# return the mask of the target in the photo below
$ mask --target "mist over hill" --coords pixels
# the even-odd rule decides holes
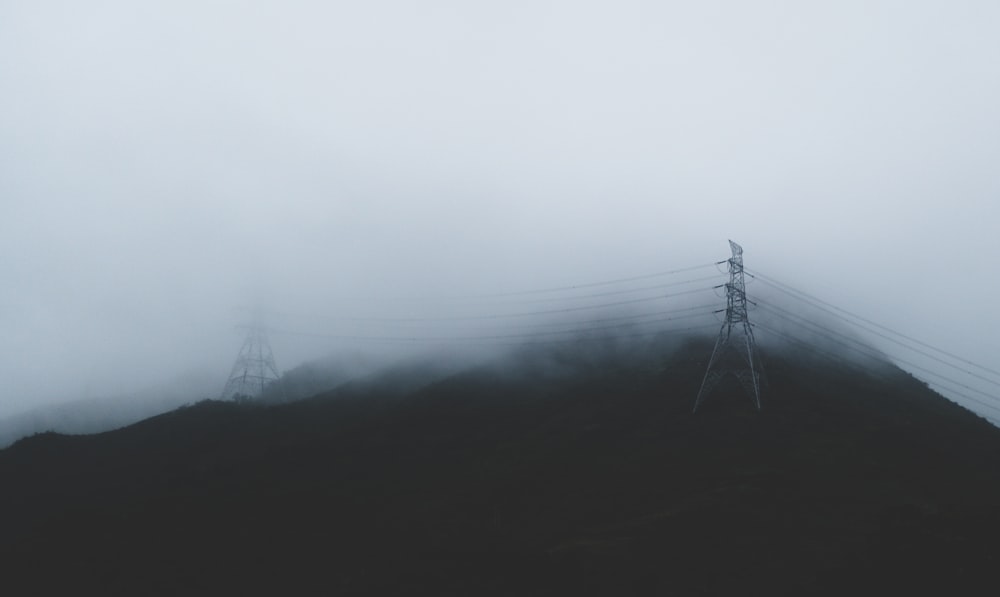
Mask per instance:
[[[1000,505],[1000,310],[996,309],[1000,208],[1000,4],[997,0],[692,2],[538,0],[345,2],[196,0],[0,1],[0,449],[0,585],[5,595],[679,595],[995,595]],[[709,367],[722,319],[744,333],[747,365]],[[205,378],[169,382],[193,370]]]
[[[149,594],[286,593],[493,595],[813,594],[990,594],[1000,526],[1000,432],[978,416],[945,399],[887,361],[830,363],[790,343],[765,346],[767,382],[760,412],[737,383],[722,383],[695,415],[690,412],[714,338],[705,335],[663,334],[527,347],[455,371],[427,370],[419,362],[356,379],[307,399],[280,404],[205,401],[116,431],[90,436],[38,435],[0,452],[0,473],[8,488],[0,497],[4,534],[0,544],[8,585],[48,593],[67,590]]]
[[[52,404],[41,404],[21,413],[0,418],[0,447],[5,447],[24,436],[45,432],[57,432],[67,434],[93,434],[121,427],[204,399],[217,397],[218,378],[213,371],[195,373],[154,386],[142,388],[118,395],[99,397],[89,397]]]

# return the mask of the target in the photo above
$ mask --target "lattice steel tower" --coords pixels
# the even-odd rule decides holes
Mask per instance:
[[[261,325],[248,325],[247,330],[247,336],[233,366],[232,370],[223,390],[220,399],[225,400],[246,400],[260,396],[268,384],[279,380],[279,375],[271,348],[268,342],[265,330]]]
[[[730,279],[725,285],[727,304],[725,312],[726,317],[723,323],[693,408],[695,413],[704,399],[726,374],[733,374],[751,397],[757,409],[761,409],[760,394],[760,376],[762,372],[752,329],[748,317],[742,247],[730,240],[732,257],[727,261]]]

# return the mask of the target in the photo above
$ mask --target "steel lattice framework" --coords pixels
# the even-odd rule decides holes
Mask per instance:
[[[223,390],[220,399],[225,400],[244,400],[259,397],[267,385],[278,380],[280,376],[276,367],[274,357],[266,335],[265,329],[259,325],[246,326],[247,336],[233,366],[232,370]]]
[[[730,279],[725,285],[727,304],[723,323],[693,408],[694,413],[708,394],[728,374],[734,375],[751,397],[757,409],[761,409],[760,392],[760,377],[762,370],[760,364],[752,328],[748,316],[743,259],[743,250],[740,245],[730,240],[732,256],[727,262]]]

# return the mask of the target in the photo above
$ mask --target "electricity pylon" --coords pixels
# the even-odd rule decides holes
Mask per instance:
[[[259,325],[248,325],[247,330],[247,335],[223,390],[220,399],[225,400],[246,400],[260,396],[268,384],[279,380],[279,376],[272,351],[267,339],[265,329]]]
[[[725,312],[726,316],[723,323],[693,408],[695,413],[704,399],[727,373],[734,375],[751,397],[757,409],[761,409],[760,394],[760,381],[761,369],[756,344],[748,315],[743,259],[743,250],[740,245],[730,240],[732,256],[727,262],[730,277],[729,282],[725,284],[727,303]]]

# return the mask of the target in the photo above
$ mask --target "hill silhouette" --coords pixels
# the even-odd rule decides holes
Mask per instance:
[[[759,413],[735,383],[721,385],[695,416],[690,409],[711,347],[709,339],[661,337],[646,341],[621,340],[527,349],[491,364],[436,378],[411,366],[346,384],[304,401],[278,405],[202,402],[119,430],[92,436],[36,435],[0,452],[1,563],[11,594],[93,593],[131,595],[304,594],[365,595],[695,595],[993,594],[1000,547],[1000,431],[887,362],[868,363],[865,373],[773,346],[767,353],[768,384]]]

